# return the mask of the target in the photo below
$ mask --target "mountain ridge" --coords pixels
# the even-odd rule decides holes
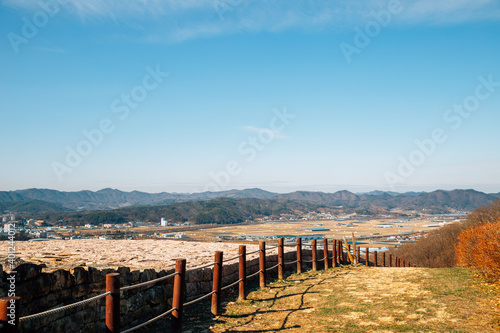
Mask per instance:
[[[5,210],[8,206],[20,209],[24,206],[13,203],[29,202],[35,200],[28,211],[33,212],[34,206],[51,211],[106,210],[137,206],[158,206],[191,201],[203,201],[223,198],[242,199],[246,198],[265,199],[279,199],[304,202],[332,207],[341,207],[370,209],[374,208],[389,210],[396,208],[411,209],[434,208],[464,210],[470,211],[480,206],[488,204],[499,198],[499,194],[489,194],[471,189],[463,190],[458,189],[449,191],[439,190],[428,192],[413,192],[399,193],[384,191],[376,191],[356,194],[346,190],[337,191],[332,193],[316,191],[298,191],[287,193],[275,193],[256,188],[240,190],[235,189],[217,192],[183,193],[171,193],[167,192],[151,193],[136,191],[127,192],[115,189],[107,188],[96,191],[85,190],[72,192],[68,192],[49,189],[40,189],[35,188],[13,191],[0,191],[0,200]]]

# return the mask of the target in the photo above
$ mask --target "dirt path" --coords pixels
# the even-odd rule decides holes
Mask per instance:
[[[227,303],[222,315],[214,320],[197,321],[196,316],[187,316],[185,332],[281,332],[424,332],[498,332],[499,313],[497,304],[499,291],[494,287],[479,283],[468,270],[458,269],[390,268],[376,268],[356,267],[354,268],[339,268],[290,276],[285,281],[271,283],[268,288],[251,292],[246,301]]]

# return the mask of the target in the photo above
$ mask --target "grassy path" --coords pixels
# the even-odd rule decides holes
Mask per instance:
[[[256,290],[250,293],[246,301],[226,303],[222,315],[214,319],[201,314],[188,314],[185,318],[185,332],[200,332],[368,332],[499,332],[498,289],[493,286],[479,283],[467,269],[387,268],[352,267],[331,269],[327,271],[309,272],[299,275],[292,275],[282,282],[277,281],[269,284],[268,288]]]

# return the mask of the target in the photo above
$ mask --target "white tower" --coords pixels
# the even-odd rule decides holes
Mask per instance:
[[[168,226],[168,221],[164,218],[162,216],[161,221],[161,226],[164,227]]]

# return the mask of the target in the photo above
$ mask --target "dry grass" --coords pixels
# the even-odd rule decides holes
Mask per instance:
[[[185,332],[385,332],[498,332],[498,309],[496,303],[499,293],[494,286],[479,283],[468,269],[378,268],[355,267],[353,268],[339,268],[290,276],[284,281],[273,282],[266,289],[257,289],[249,294],[246,301],[226,303],[224,314],[212,320],[207,314],[209,307],[205,304],[186,315]]]

